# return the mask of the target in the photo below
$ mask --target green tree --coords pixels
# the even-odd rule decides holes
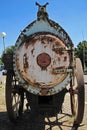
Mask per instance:
[[[3,65],[3,63],[0,57],[0,65]]]
[[[76,53],[76,57],[79,57],[80,58],[84,69],[87,67],[87,41],[81,41],[83,42],[79,42],[78,46],[77,44]]]
[[[13,45],[7,48],[6,48],[5,52],[6,50],[6,54],[13,54],[14,46]]]
[[[4,54],[6,55],[9,54],[13,54],[14,46],[13,45],[11,46],[6,48],[5,53],[4,53],[4,50],[2,55],[1,58],[1,62],[3,62],[3,60]]]

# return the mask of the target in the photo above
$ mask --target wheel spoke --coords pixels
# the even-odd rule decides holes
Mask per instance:
[[[13,110],[14,110],[16,115],[18,116],[19,114],[18,115],[19,108],[20,102],[21,104],[20,97],[20,96],[16,94],[14,95],[13,93],[13,106],[12,104]]]
[[[11,72],[9,72],[7,73],[6,86],[6,105],[9,118],[12,122],[15,122],[18,117],[21,116],[23,110],[24,98],[24,93],[22,89],[20,89],[22,91],[19,91],[19,88],[20,88],[18,84],[18,81],[16,81],[15,76],[13,76]]]

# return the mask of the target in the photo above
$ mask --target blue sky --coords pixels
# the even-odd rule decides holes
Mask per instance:
[[[75,46],[77,46],[77,45],[80,41],[87,40],[87,0],[50,0],[38,0],[36,1],[43,5],[44,4],[49,1],[49,5],[47,6],[47,10],[49,14],[49,18],[55,21],[61,25],[68,33],[72,40]],[[11,45],[14,45],[19,35],[21,30],[22,30],[29,24],[34,20],[37,18],[37,7],[35,4],[36,0],[3,0],[1,1],[0,2],[0,33],[2,32],[6,32],[5,42],[6,46],[7,47]],[[1,55],[3,50],[3,46],[2,37],[0,37],[0,55]]]

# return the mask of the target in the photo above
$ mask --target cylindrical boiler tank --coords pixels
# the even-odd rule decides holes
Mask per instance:
[[[73,45],[71,39],[61,26],[48,18],[47,12],[39,8],[38,15],[39,13],[37,20],[28,25],[21,33],[18,38],[16,42],[14,54],[14,69],[16,77],[21,85],[22,83],[24,87],[27,91],[28,91],[34,94],[43,95],[52,95],[59,92],[60,91],[64,88],[66,87],[66,86],[70,81],[70,77],[72,70],[72,59],[73,61],[72,55]],[[43,13],[40,14],[41,10]],[[43,9],[45,8],[44,6]]]

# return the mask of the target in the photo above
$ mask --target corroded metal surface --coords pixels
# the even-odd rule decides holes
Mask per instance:
[[[68,51],[64,50],[62,51],[58,50],[54,50],[55,47],[59,47],[66,48],[65,44],[57,37],[50,34],[43,34],[45,33],[37,35],[31,36],[28,39],[28,40],[21,44],[18,49],[16,55],[16,64],[20,77],[21,77],[30,84],[34,86],[34,87],[45,88],[43,87],[49,88],[53,87],[61,82],[66,78],[67,74],[68,73],[56,74],[54,73],[54,69],[66,69],[70,67],[70,55]]]

